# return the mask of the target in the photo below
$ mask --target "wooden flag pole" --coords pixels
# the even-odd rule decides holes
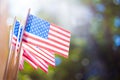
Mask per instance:
[[[16,67],[17,71],[16,69],[15,74],[17,79],[17,76],[19,69],[20,58],[22,57],[22,53],[20,53],[22,45],[22,41],[21,39],[19,48],[18,53],[17,53],[17,49],[15,52],[15,54],[16,54],[19,54],[17,60],[18,61]],[[22,35],[21,38],[23,37],[24,30],[27,22],[28,16],[29,18],[30,11],[31,9],[29,7],[27,16],[25,21],[26,22],[22,24],[24,24],[23,27],[23,33],[20,35]]]
[[[17,79],[17,75],[19,70],[19,67],[20,59],[22,55],[20,52],[21,51],[22,41],[20,41],[20,43],[18,51],[17,52],[17,48],[16,47],[14,58],[15,56],[15,61],[16,60],[15,62],[14,60],[15,66],[14,65],[15,69],[13,73],[14,77],[13,79],[16,80]],[[27,19],[29,15],[30,11],[30,10],[29,8],[28,13],[26,19],[25,25],[23,27],[23,31],[26,25]],[[23,34],[20,35],[22,35],[21,37],[22,39]],[[15,55],[17,54],[17,56],[16,58]],[[17,44],[16,43],[16,45],[17,45]]]
[[[9,29],[9,34],[10,34],[9,37],[10,41],[9,42],[9,46],[10,48],[12,43],[11,42],[13,36],[15,23],[17,19],[16,20],[16,16],[15,15],[14,20],[12,25]],[[12,29],[11,30],[11,28],[12,28]],[[12,32],[12,35],[11,33]],[[10,31],[11,31],[11,32],[10,32]]]
[[[6,80],[7,76],[9,71],[8,71],[10,67],[12,55],[13,55],[14,48],[11,43],[11,40],[9,43],[9,53],[7,59],[5,70],[3,80]],[[14,27],[16,21],[16,17],[15,16],[13,24],[11,26],[9,29],[9,33],[10,35],[10,31],[12,26],[12,35],[13,36],[9,35],[9,39],[10,38],[12,38],[13,37]],[[11,36],[11,37],[10,37],[10,36]]]
[[[8,65],[7,70],[5,74],[4,80],[17,80],[17,75],[19,70],[19,66],[21,53],[20,54],[22,43],[22,42],[21,40],[19,47],[18,52],[16,48],[12,47],[12,49],[10,49],[10,53],[9,54],[11,55],[9,61],[8,60]],[[28,17],[30,12],[30,8],[28,11],[28,12],[25,24],[23,27],[24,29],[27,21],[27,19]],[[22,35],[23,35],[23,34],[22,33]],[[21,37],[22,39],[22,36]],[[16,44],[17,46],[17,43]],[[12,45],[11,44],[11,46],[12,46]]]

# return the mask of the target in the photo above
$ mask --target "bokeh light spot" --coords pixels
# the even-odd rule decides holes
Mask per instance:
[[[117,5],[120,5],[120,0],[113,0],[113,3]]]
[[[89,60],[86,58],[84,58],[81,63],[82,63],[83,66],[87,66],[89,64]]]
[[[60,65],[62,61],[61,58],[57,57],[56,56],[55,61],[56,66]]]
[[[104,18],[102,14],[96,14],[96,17],[98,21],[102,21]]]
[[[115,46],[120,46],[120,36],[116,35],[114,37],[114,42]]]
[[[102,4],[96,4],[96,10],[100,12],[104,12],[105,10],[105,6]]]
[[[120,27],[120,17],[115,17],[114,22],[114,26],[116,27]]]
[[[82,80],[83,74],[81,73],[77,73],[75,76],[76,80]]]

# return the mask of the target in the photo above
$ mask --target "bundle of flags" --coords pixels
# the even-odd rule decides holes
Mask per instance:
[[[48,71],[48,65],[55,66],[55,54],[61,55],[62,56],[66,58],[68,57],[70,41],[70,37],[71,35],[69,31],[63,28],[50,23],[45,20],[42,19],[35,16],[31,14],[28,14],[25,25],[21,25],[21,23],[17,20],[15,20],[13,27],[12,37],[11,42],[12,43],[11,46],[14,47],[14,52],[15,50],[16,56],[18,54],[22,55],[20,57],[19,69],[23,69],[24,67],[24,61],[28,62],[32,67],[36,69],[39,68],[45,72],[47,73]]]

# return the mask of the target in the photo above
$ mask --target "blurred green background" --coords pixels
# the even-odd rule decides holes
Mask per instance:
[[[44,0],[18,0],[18,2],[15,0],[10,0],[10,13],[8,21],[8,25],[12,20],[13,16],[17,16],[20,19],[24,18],[23,14],[27,12],[23,10],[25,9],[23,8],[27,9],[31,6],[31,13],[50,22],[60,26],[67,29],[71,31],[71,40],[70,45],[69,58],[67,59],[60,56],[56,55],[56,67],[52,68],[54,67],[49,66],[49,71],[46,75],[41,69],[35,70],[27,63],[25,62],[24,66],[24,70],[20,71],[19,72],[18,76],[18,80],[120,80],[120,0],[59,0],[48,0],[50,1]]]

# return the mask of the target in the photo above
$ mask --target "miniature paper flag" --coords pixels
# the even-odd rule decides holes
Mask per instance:
[[[43,49],[47,49],[46,50],[54,52],[67,58],[68,56],[69,51],[70,37],[71,36],[69,31],[53,24],[50,24],[50,23],[46,21],[36,17],[36,16],[30,14],[28,17],[27,22],[25,28],[24,37],[23,35],[23,40],[27,42],[25,43],[33,44],[31,45],[37,46]]]
[[[24,67],[23,68],[24,60],[23,59],[25,59],[25,61],[26,61],[36,69],[38,67],[40,67],[43,71],[48,72],[48,65],[51,64],[53,66],[55,66],[55,61],[54,54],[50,54],[50,53],[46,51],[46,53],[39,50],[38,50],[38,48],[34,46],[31,46],[34,47],[35,50],[37,49],[37,50],[41,52],[38,52],[34,51],[34,53],[32,54],[39,53],[41,54],[42,52],[42,56],[38,56],[40,57],[32,55],[32,58],[30,57],[31,53],[28,53],[28,52],[31,47],[30,48],[29,46],[27,50],[24,49],[26,49],[27,48],[23,47],[25,45],[24,41],[22,44],[22,48],[21,51],[22,53],[21,52],[20,55],[21,53],[20,59],[20,63],[19,68],[21,71]],[[22,41],[22,37],[23,29],[21,25],[20,27],[20,23],[17,21],[16,20],[13,33],[13,37],[12,42],[13,46],[15,46],[16,56],[18,55],[18,52],[17,54],[20,45],[20,41]],[[52,59],[52,61],[51,61],[47,59]],[[22,50],[23,49],[26,51],[23,51],[23,53]],[[41,59],[45,58],[44,59],[44,60]],[[42,65],[42,62],[44,64]],[[22,55],[22,54],[23,54],[23,58]],[[41,64],[40,64],[37,63],[41,63]],[[38,65],[37,65],[35,64],[39,64]],[[44,65],[45,63],[45,67]]]

